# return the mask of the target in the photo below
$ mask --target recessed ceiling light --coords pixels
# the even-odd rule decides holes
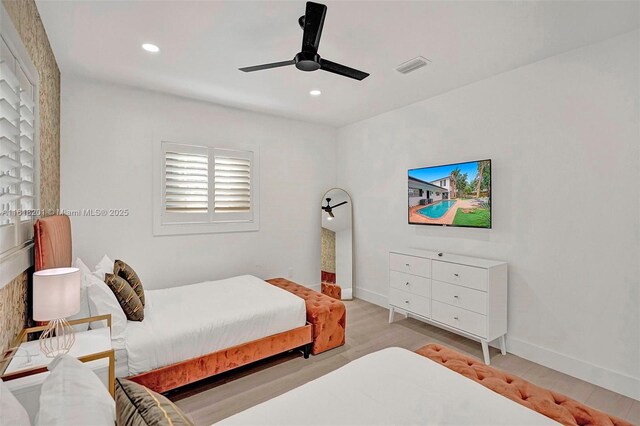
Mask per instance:
[[[320,96],[322,92],[319,90],[315,89],[313,90],[312,90],[308,93],[312,96]]]
[[[153,44],[149,43],[144,43],[143,45],[142,43],[142,48],[147,51],[153,53],[157,53],[160,51],[159,47]]]

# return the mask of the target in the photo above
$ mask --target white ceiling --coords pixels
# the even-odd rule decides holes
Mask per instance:
[[[237,71],[238,67],[291,59],[300,49],[302,34],[296,19],[304,13],[305,1],[160,1],[86,1],[64,2],[39,0],[37,5],[62,73],[82,75],[232,106],[337,126],[367,118],[550,56],[612,37],[639,28],[640,2],[586,1],[428,1],[327,1],[328,11],[319,51],[324,58],[372,73],[370,77],[360,82],[321,71],[306,73],[291,67],[248,73]],[[398,64],[419,55],[433,61],[429,66],[406,76],[393,70]],[[153,56],[139,48],[143,42],[156,43],[162,52]],[[313,99],[307,92],[316,88],[322,90],[322,96]]]

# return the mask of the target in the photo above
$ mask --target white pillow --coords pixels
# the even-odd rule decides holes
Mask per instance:
[[[115,403],[106,387],[98,377],[88,366],[68,355],[57,356],[48,366],[50,373],[42,384],[40,398],[40,408],[36,418],[36,426],[44,425],[49,426],[69,426],[104,425],[113,426],[115,422]]]
[[[28,413],[25,409],[11,392],[4,382],[0,380],[0,425],[25,426],[30,426],[31,424]]]
[[[100,262],[95,266],[95,271],[92,273],[102,281],[104,281],[106,273],[114,273],[114,261],[110,259],[107,255],[104,255]]]
[[[112,325],[111,332],[112,340],[123,340],[125,331],[127,324],[127,318],[123,310],[111,289],[102,281],[94,275],[89,275],[87,288],[90,312],[92,316],[111,314]],[[94,329],[106,327],[106,321],[90,322],[90,327]]]
[[[80,309],[78,313],[68,318],[69,320],[85,318],[89,317],[90,315],[89,303],[88,299],[87,282],[86,275],[92,273],[89,269],[79,257],[75,259],[74,266],[80,270],[81,276],[81,282]],[[89,323],[86,323],[73,326],[73,327],[76,332],[80,332],[85,331],[89,329]]]

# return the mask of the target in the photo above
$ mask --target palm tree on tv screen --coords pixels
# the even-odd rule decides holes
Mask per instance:
[[[457,166],[451,173],[451,182],[455,184],[454,187],[454,199],[464,195],[468,191],[467,184],[468,177],[467,173],[461,173],[461,171]]]
[[[455,199],[456,197],[457,199],[457,187],[456,182],[458,175],[459,177],[460,172],[459,168],[455,168],[457,169],[452,170],[450,174],[450,186],[451,198]]]
[[[483,179],[482,180],[485,165],[485,161],[478,161],[477,164],[478,174],[476,179],[477,183],[476,188],[476,197],[479,198],[480,196],[482,183]]]
[[[480,198],[482,190],[486,190],[488,194],[490,187],[490,165],[489,161],[477,161],[478,175],[474,181],[476,188],[476,197]]]

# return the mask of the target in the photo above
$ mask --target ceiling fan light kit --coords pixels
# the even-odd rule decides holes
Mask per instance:
[[[323,59],[318,53],[318,49],[327,10],[326,6],[322,4],[311,2],[306,2],[306,14],[300,17],[298,21],[303,31],[303,35],[302,50],[294,56],[292,60],[240,68],[241,71],[250,72],[293,65],[299,70],[308,72],[313,71],[320,70],[355,79],[360,81],[369,76],[368,73]]]

